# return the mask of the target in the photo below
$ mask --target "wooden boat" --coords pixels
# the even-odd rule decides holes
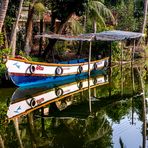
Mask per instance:
[[[17,117],[21,115],[26,114],[41,107],[45,106],[53,102],[55,102],[69,96],[88,89],[88,84],[90,87],[91,88],[96,87],[100,85],[103,85],[108,84],[108,75],[101,75],[97,73],[94,76],[89,79],[89,82],[86,75],[79,78],[80,79],[76,81],[76,79],[71,79],[67,80],[68,85],[67,83],[66,85],[64,81],[64,86],[61,81],[53,84],[49,84],[49,83],[44,84],[33,87],[32,86],[27,88],[20,87],[17,89],[16,90],[12,96],[12,98],[7,114],[8,118],[12,118]]]
[[[93,61],[91,61],[90,55],[88,59],[83,58],[81,59],[76,59],[68,61],[66,61],[58,63],[47,63],[28,61],[27,59],[21,58],[9,58],[6,63],[7,70],[10,77],[14,84],[18,86],[23,86],[34,85],[46,82],[52,82],[64,80],[79,76],[85,75],[89,73],[90,76],[91,71],[97,70],[101,70],[108,67],[109,58],[107,57]],[[89,37],[81,36],[73,36],[55,35],[51,34],[53,35],[43,36],[54,39],[58,39],[74,41],[86,41],[90,42],[94,39],[94,35],[90,35]],[[89,53],[91,56],[91,47],[90,45]],[[37,37],[42,37],[42,35],[40,36]]]
[[[71,78],[80,76],[85,75],[88,73],[88,60],[84,59],[80,59],[72,60],[65,62],[65,64],[61,63],[50,63],[34,62],[26,60],[27,59],[9,58],[6,64],[8,72],[9,75],[14,84],[18,86],[25,86],[38,84],[48,82],[63,81],[67,79],[71,79]],[[96,70],[103,70],[108,64],[108,58],[105,58],[103,59],[91,62],[90,63],[90,69],[91,71]]]
[[[35,37],[41,38],[41,37],[53,39],[72,41],[86,41],[90,43],[89,50],[88,49],[89,53],[88,59],[77,59],[64,62],[60,63],[47,63],[35,62],[29,61],[25,59],[11,58],[9,58],[6,64],[7,70],[10,77],[14,83],[18,86],[23,86],[34,85],[46,82],[52,82],[64,80],[73,78],[74,77],[80,76],[88,74],[89,77],[91,73],[91,72],[95,70],[101,70],[111,65],[111,49],[109,49],[110,53],[110,57],[107,57],[93,61],[91,61],[91,49],[92,41],[107,41],[110,43],[113,41],[121,41],[129,39],[135,39],[143,36],[143,34],[141,33],[122,31],[116,30],[112,30],[114,31],[106,31],[99,33],[94,33],[84,34],[76,36],[61,35],[53,34],[46,34],[38,35]],[[135,41],[134,43],[134,47],[133,52],[135,51]]]

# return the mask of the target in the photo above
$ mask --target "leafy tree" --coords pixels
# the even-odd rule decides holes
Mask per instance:
[[[99,28],[105,28],[106,26],[106,22],[113,22],[113,23],[115,22],[114,17],[112,14],[112,12],[101,2],[97,0],[89,0],[87,5],[86,12],[86,19],[88,20],[88,24],[91,24],[91,27],[93,23],[94,27],[94,32],[97,32],[97,26],[99,26]],[[108,20],[108,21],[105,20],[109,19]]]
[[[127,4],[131,1],[129,0],[104,0],[105,5],[109,6],[107,5],[113,6],[117,6],[122,4],[123,3]]]
[[[73,14],[76,14],[78,16],[84,15],[83,14],[85,10],[85,4],[88,2],[85,0],[76,1],[74,0],[64,0],[66,1],[60,0],[51,0],[51,18],[50,31],[55,33],[59,33],[59,34],[61,33],[63,28],[66,24],[69,19],[70,19]],[[43,57],[45,57],[49,56],[49,54],[54,52],[53,46],[54,46],[57,40],[53,40],[49,39],[49,42],[44,52]],[[60,22],[58,28],[55,28],[55,26],[56,20],[60,20]]]
[[[85,17],[84,18],[84,27],[85,25],[86,27],[86,21],[89,23],[89,24],[93,24],[93,23],[99,26],[105,26],[105,21],[104,17],[113,19],[113,16],[109,10],[109,9],[106,8],[104,4],[99,1],[95,1],[91,0],[87,1],[83,0],[79,1],[79,3],[75,1],[71,0],[64,1],[59,0],[55,1],[51,1],[51,20],[50,31],[56,33],[62,33],[63,28],[74,13],[77,16],[87,16]],[[54,51],[53,47],[55,44],[57,40],[53,40],[49,39],[49,42],[44,52],[43,57],[46,57],[50,55],[48,54],[53,54]],[[60,22],[58,28],[57,27],[55,31],[55,25],[56,19],[60,20]],[[85,18],[88,19],[85,21]],[[85,27],[84,28],[85,31]],[[94,30],[96,30],[95,28]],[[64,10],[66,11],[63,11]]]
[[[113,7],[113,12],[117,21],[117,29],[131,31],[139,31],[140,26],[140,22],[141,22],[139,19],[135,18],[134,13],[134,2],[132,1],[130,1],[126,3],[124,2],[123,2],[119,5],[118,5],[115,7]]]
[[[14,24],[16,19],[19,6],[19,1],[11,0],[9,0],[9,3],[7,12],[5,20],[5,24],[4,24],[6,29],[7,35],[8,40],[10,40],[11,36],[11,32],[13,29],[13,24]]]
[[[147,14],[148,4],[148,0],[144,0],[144,15],[142,29],[141,31],[143,34],[146,26],[147,20]]]

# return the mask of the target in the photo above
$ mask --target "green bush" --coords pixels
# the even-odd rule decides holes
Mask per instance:
[[[0,52],[0,82],[1,84],[1,79],[5,73],[6,69],[5,63],[3,63],[3,57],[4,55],[8,56],[10,53],[10,49],[8,48],[4,49],[1,49]]]
[[[130,2],[126,2],[129,4],[126,4],[123,2],[119,5],[115,7],[113,7],[113,10],[116,15],[117,25],[117,29],[131,31],[139,31],[141,24],[142,17],[136,18],[134,15],[134,1],[128,1]]]
[[[0,33],[0,45],[1,47],[4,43],[4,37],[2,33]]]

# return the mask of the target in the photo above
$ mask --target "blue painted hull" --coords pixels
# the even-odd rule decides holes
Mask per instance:
[[[20,87],[24,87],[33,85],[37,85],[45,83],[52,83],[64,81],[71,79],[78,79],[78,80],[82,78],[80,77],[86,76],[89,74],[87,73],[80,73],[82,74],[78,74],[63,76],[51,76],[47,77],[43,76],[22,76],[10,75],[10,77],[14,84]],[[100,72],[100,74],[104,72],[100,70],[98,71],[93,71],[92,70],[91,75],[94,75],[95,73],[99,74]]]
[[[69,79],[80,77],[88,74],[88,68],[90,69],[91,73],[93,73],[93,71],[99,71],[101,72],[104,68],[108,66],[108,57],[102,59],[90,62],[90,66],[88,67],[88,60],[86,59],[79,59],[67,61],[59,63],[51,63],[33,62],[31,61],[14,58],[10,58],[7,62],[6,65],[8,73],[8,74],[15,85],[22,87],[28,86],[41,84],[44,83],[54,83],[60,81],[65,81]]]
[[[32,95],[37,93],[40,92],[48,90],[54,88],[58,88],[60,85],[60,87],[66,84],[69,84],[75,82],[79,83],[80,81],[85,80],[88,78],[88,75],[84,75],[82,76],[76,76],[72,78],[68,79],[66,79],[63,81],[56,81],[56,82],[54,81],[53,83],[44,81],[46,83],[41,83],[37,85],[33,85],[29,86],[31,85],[28,86],[28,85],[25,87],[21,87],[17,88],[14,94],[11,99],[14,101],[16,101],[18,99],[22,98],[26,98],[26,96],[32,96]],[[105,71],[104,72],[102,71],[104,73],[100,73],[100,71],[94,71],[96,72],[92,73],[91,78],[95,78],[99,76],[102,76],[102,74],[105,78],[105,75],[107,80],[107,75]]]

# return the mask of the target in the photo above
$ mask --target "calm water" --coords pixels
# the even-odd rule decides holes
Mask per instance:
[[[85,78],[76,80],[76,83],[73,79],[65,84],[60,83],[53,85],[45,84],[41,86],[37,86],[34,88],[26,88],[22,89],[18,88],[10,88],[0,89],[0,140],[1,146],[13,148],[30,148],[35,147],[46,148],[79,148],[83,147],[90,148],[111,148],[109,147],[118,148],[122,147],[131,148],[137,148],[141,147],[144,148],[148,147],[147,142],[147,110],[148,86],[148,76],[144,66],[148,61],[141,60],[132,65],[131,63],[125,64],[121,67],[120,65],[113,67],[107,74],[95,75],[89,81]],[[88,84],[90,85],[90,89],[87,88]],[[90,100],[88,96],[91,96],[91,102]]]

